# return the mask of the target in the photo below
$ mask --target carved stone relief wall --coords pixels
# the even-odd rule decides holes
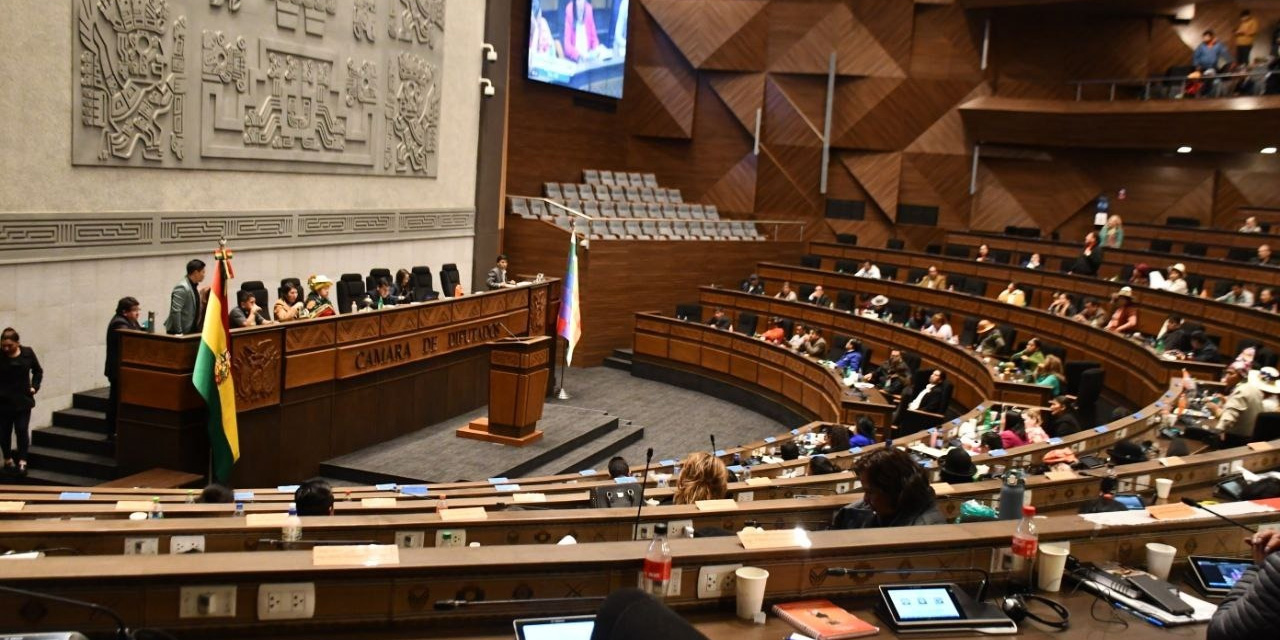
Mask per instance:
[[[445,0],[73,0],[73,163],[77,165],[355,174],[435,178],[439,153]],[[331,228],[325,221],[313,221],[320,228]]]

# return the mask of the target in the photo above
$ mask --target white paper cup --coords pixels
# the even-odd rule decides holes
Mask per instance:
[[[1173,480],[1168,478],[1160,478],[1155,480],[1155,484],[1157,496],[1160,499],[1168,499],[1170,495],[1171,489],[1173,484]]]
[[[741,567],[735,571],[736,581],[737,614],[740,619],[753,620],[756,614],[762,610],[764,593],[769,571],[755,567]]]
[[[1061,581],[1069,552],[1067,548],[1051,544],[1039,545],[1039,557],[1037,567],[1037,586],[1040,591],[1047,592],[1058,592],[1061,587]]]
[[[1176,548],[1167,544],[1157,543],[1148,543],[1146,546],[1147,564],[1147,571],[1153,575],[1163,580],[1167,580],[1171,570],[1173,561],[1176,555]]]

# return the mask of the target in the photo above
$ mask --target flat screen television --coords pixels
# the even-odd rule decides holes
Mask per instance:
[[[627,40],[627,24],[630,0],[531,0],[528,51],[528,78],[533,80],[612,98],[622,98]]]

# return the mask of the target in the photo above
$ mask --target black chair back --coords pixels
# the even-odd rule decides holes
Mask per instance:
[[[246,281],[241,284],[240,290],[249,292],[253,295],[258,306],[264,310],[264,314],[270,315],[268,311],[268,291],[262,281]]]
[[[1172,250],[1172,241],[1159,239],[1152,239],[1150,242],[1150,251],[1158,253],[1170,253]]]
[[[895,238],[891,238],[886,241],[886,248],[893,250],[901,250],[905,248],[905,240]]]
[[[1097,402],[1101,394],[1105,379],[1105,370],[1101,368],[1094,368],[1083,372],[1080,377],[1079,387],[1077,396],[1077,405],[1083,417],[1090,421],[1081,425],[1086,429],[1097,424]]]
[[[1206,256],[1208,248],[1206,244],[1198,243],[1186,243],[1183,248],[1185,255],[1192,256]]]
[[[879,267],[882,279],[892,280],[896,280],[898,275],[898,267],[895,265],[884,265]]]
[[[447,263],[442,266],[439,275],[441,286],[441,294],[445,297],[453,297],[456,286],[460,284],[460,275],[456,263]]]
[[[1078,396],[1079,394],[1079,387],[1082,375],[1086,371],[1101,367],[1101,363],[1094,361],[1064,361],[1064,373],[1066,377],[1066,384],[1065,393]]]
[[[1198,219],[1194,218],[1174,216],[1170,216],[1166,221],[1166,226],[1175,227],[1195,228],[1199,227],[1201,223]]]
[[[944,255],[951,257],[966,258],[970,257],[970,250],[968,246],[949,244],[944,247]]]
[[[1250,441],[1267,441],[1280,439],[1280,412],[1265,412],[1258,415],[1255,424],[1254,434]]]
[[[372,290],[376,289],[377,282],[379,278],[384,278],[389,282],[394,284],[394,280],[389,269],[385,268],[375,268],[370,270],[370,272],[366,279],[366,290]]]
[[[803,255],[800,259],[800,265],[807,268],[820,269],[821,267],[821,257],[816,255]]]
[[[850,245],[857,245],[858,241],[858,236],[854,234],[837,233],[836,236],[836,243]]]
[[[699,323],[702,323],[702,307],[698,304],[676,304],[675,314],[677,318]]]
[[[429,266],[415,266],[411,268],[411,281],[413,288],[414,300],[418,302],[433,300],[439,298],[440,294],[433,288],[433,275]]]
[[[758,317],[755,313],[743,311],[738,314],[737,321],[734,326],[735,332],[749,336],[754,335],[756,331],[758,323]]]
[[[966,279],[963,290],[969,294],[981,297],[986,297],[988,285],[988,282],[984,279],[971,276]]]
[[[835,268],[837,272],[848,273],[856,273],[859,269],[859,262],[852,260],[846,260],[842,259],[835,261]]]

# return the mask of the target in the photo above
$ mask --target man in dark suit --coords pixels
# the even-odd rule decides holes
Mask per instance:
[[[930,376],[928,382],[923,389],[918,391],[907,406],[907,409],[932,413],[945,414],[950,395],[950,383],[946,381],[946,376],[945,372],[935,369]]]
[[[139,301],[132,297],[124,297],[118,301],[115,315],[111,319],[107,329],[104,374],[109,380],[109,399],[106,414],[108,426],[108,440],[114,440],[116,432],[116,415],[118,400],[118,372],[120,361],[120,348],[118,330],[141,331],[143,328],[139,322],[141,310]]]
[[[171,335],[199,333],[203,320],[202,296],[207,289],[203,290],[199,287],[205,276],[205,263],[197,258],[187,262],[186,277],[174,286],[171,292],[170,312],[165,321],[166,333]]]
[[[496,266],[489,270],[487,277],[487,285],[489,290],[496,290],[514,284],[514,281],[509,280],[507,272],[508,266],[507,256],[503,254],[497,257]]]

